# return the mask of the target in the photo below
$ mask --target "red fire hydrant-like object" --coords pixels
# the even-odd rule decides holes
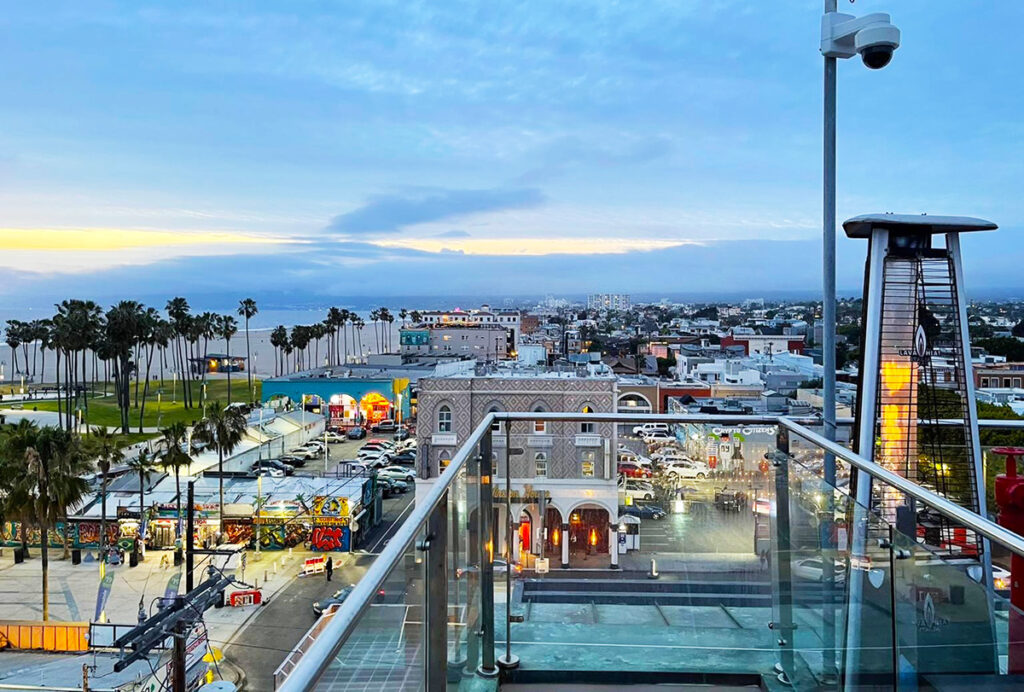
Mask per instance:
[[[1005,528],[1018,534],[1024,536],[1024,477],[1017,476],[1017,459],[1024,456],[1024,448],[1016,447],[1000,447],[990,450],[993,454],[1006,456],[1006,473],[997,475],[995,482],[995,499],[999,508],[998,523]],[[1011,675],[1024,673],[1024,559],[1014,553],[1011,558],[1011,603],[1012,607],[1009,614],[1008,671]]]

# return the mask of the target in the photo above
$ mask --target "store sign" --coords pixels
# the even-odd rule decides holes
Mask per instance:
[[[348,526],[350,512],[349,501],[347,497],[341,497],[315,496],[312,503],[312,520],[314,525],[325,526]]]
[[[720,427],[716,426],[711,428],[711,432],[715,435],[720,436],[724,435],[741,434],[745,436],[757,434],[768,434],[772,435],[776,434],[776,426],[755,426],[733,427]]]

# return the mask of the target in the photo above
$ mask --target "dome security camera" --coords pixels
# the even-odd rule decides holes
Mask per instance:
[[[900,31],[891,21],[887,13],[872,13],[860,18],[836,12],[829,12],[822,17],[821,51],[826,57],[849,58],[860,53],[863,62],[869,69],[880,69],[888,65],[894,52],[900,46]]]

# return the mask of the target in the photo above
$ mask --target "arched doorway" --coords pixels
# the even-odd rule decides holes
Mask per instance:
[[[609,537],[610,516],[607,509],[594,503],[584,503],[571,510],[569,514],[569,564],[573,567],[607,567],[609,552]]]
[[[546,510],[544,522],[544,534],[541,538],[543,541],[543,556],[549,559],[552,565],[559,565],[561,561],[562,555],[563,534],[562,527],[562,516],[558,509],[549,505]]]
[[[361,422],[368,426],[372,426],[387,418],[391,418],[392,402],[377,392],[370,392],[363,396],[359,403],[359,407],[361,416]]]

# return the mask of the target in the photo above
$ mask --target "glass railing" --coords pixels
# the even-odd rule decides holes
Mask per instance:
[[[530,683],[573,681],[625,686],[642,683],[758,684],[775,677],[797,689],[885,689],[936,686],[958,675],[980,681],[1009,672],[1011,610],[1005,589],[994,589],[973,546],[983,533],[1005,549],[1024,554],[1024,544],[985,520],[955,545],[930,545],[918,517],[924,507],[974,521],[942,501],[789,421],[767,417],[492,414],[499,419],[617,423],[671,422],[671,441],[610,432],[598,443],[581,433],[552,432],[496,443],[488,416],[447,465],[418,487],[416,508],[368,572],[278,683],[284,690],[477,689],[486,679]],[[882,517],[857,504],[851,491],[857,467],[876,474],[875,496],[908,490],[920,496],[914,512]],[[839,456],[835,484],[824,482],[825,449]]]

